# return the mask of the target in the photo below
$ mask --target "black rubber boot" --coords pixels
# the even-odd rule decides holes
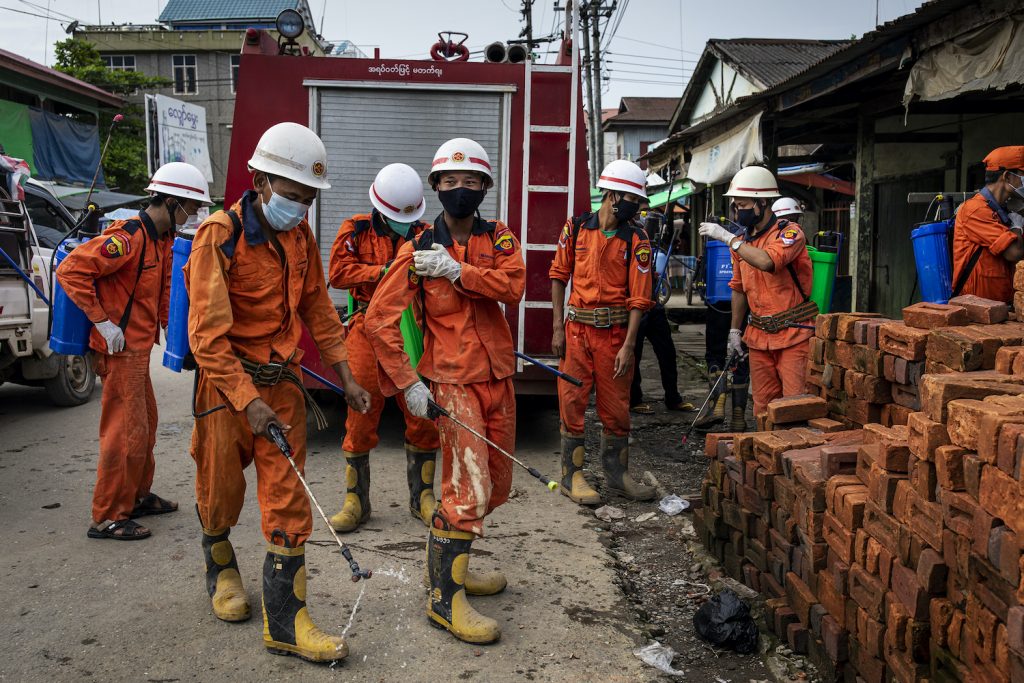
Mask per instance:
[[[585,438],[583,434],[570,434],[561,432],[561,454],[562,462],[560,491],[579,505],[595,505],[602,502],[600,495],[587,483],[582,469],[585,461]]]
[[[407,475],[410,497],[410,510],[413,516],[418,518],[428,527],[436,505],[436,501],[433,489],[433,484],[436,466],[436,450],[426,451],[418,449],[410,444],[406,444],[407,466]]]
[[[694,421],[694,428],[700,431],[706,431],[725,420],[725,407],[726,401],[725,391],[726,380],[718,382],[723,373],[713,366],[708,376],[709,390],[713,392],[702,414]]]
[[[356,453],[344,452],[346,463],[345,473],[347,490],[342,510],[331,517],[330,521],[333,528],[341,533],[353,531],[369,518],[371,511],[369,496],[370,479],[369,460],[369,453]]]
[[[496,621],[477,612],[469,603],[464,585],[468,566],[471,547],[474,537],[471,533],[450,529],[444,519],[435,514],[430,529],[427,546],[427,563],[430,585],[427,607],[427,615],[432,625],[446,629],[459,639],[465,642],[480,644],[492,643],[498,640],[501,634],[500,627]]]
[[[738,433],[747,431],[746,412],[747,404],[749,396],[747,383],[740,385],[733,385],[732,390],[732,415],[730,423],[730,431]]]
[[[629,453],[628,436],[618,436],[602,434],[601,442],[602,462],[604,468],[606,485],[609,492],[637,501],[648,501],[654,499],[656,495],[655,487],[637,483],[628,472]]]
[[[239,622],[248,620],[251,616],[251,611],[240,576],[234,551],[229,539],[230,528],[210,530],[203,527],[202,544],[206,568],[206,587],[211,598],[213,612],[217,618],[230,622]]]
[[[286,533],[275,529],[273,538],[282,538],[285,545],[268,544],[267,553],[263,569],[263,614],[264,620],[263,639],[266,649],[273,654],[294,655],[311,662],[329,662],[344,659],[348,654],[348,648],[344,638],[327,635],[314,625],[306,607],[306,576],[304,546],[290,547]]]

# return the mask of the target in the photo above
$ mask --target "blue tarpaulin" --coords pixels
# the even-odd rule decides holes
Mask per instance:
[[[100,146],[97,126],[75,121],[69,118],[34,108],[29,108],[36,176],[40,179],[90,184],[100,158]],[[101,169],[97,186],[106,187]]]

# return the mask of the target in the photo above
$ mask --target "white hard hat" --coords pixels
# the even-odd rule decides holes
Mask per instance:
[[[485,179],[484,184],[486,189],[494,185],[489,158],[485,150],[479,143],[467,138],[454,138],[443,143],[435,152],[430,172],[428,179],[432,187],[437,185],[437,176],[444,171],[473,171],[481,173]]]
[[[786,197],[782,197],[772,204],[772,212],[777,216],[783,217],[788,216],[798,216],[804,213],[798,201],[792,198]]]
[[[737,172],[733,178],[727,191],[723,196],[730,197],[771,198],[780,196],[776,179],[773,173],[767,168],[760,166],[748,166]]]
[[[205,205],[213,204],[210,197],[208,183],[200,170],[191,164],[180,162],[170,162],[158,168],[152,177],[145,191],[187,199],[197,200]]]
[[[619,159],[611,162],[604,167],[596,186],[602,189],[620,192],[627,192],[646,198],[646,177],[642,169],[636,164],[627,160]]]
[[[257,170],[276,176],[287,178],[303,185],[317,189],[327,189],[331,187],[327,179],[327,156],[325,146],[321,140],[312,130],[300,124],[291,122],[282,122],[271,127],[263,133],[248,164],[250,171]]]
[[[379,171],[369,189],[369,197],[372,204],[381,214],[395,221],[406,223],[414,222],[422,216],[425,210],[422,181],[415,170],[406,164],[395,163],[387,165]]]

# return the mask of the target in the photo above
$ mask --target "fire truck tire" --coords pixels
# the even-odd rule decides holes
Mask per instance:
[[[50,401],[58,406],[67,407],[81,405],[89,401],[95,388],[96,380],[96,374],[87,356],[69,356],[61,355],[58,364],[58,371],[56,376],[45,381],[44,386]]]

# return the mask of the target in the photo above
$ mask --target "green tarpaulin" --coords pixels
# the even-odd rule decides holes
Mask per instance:
[[[693,183],[687,179],[673,184],[670,200],[668,189],[649,196],[649,202],[652,209],[661,210],[664,205],[667,201],[676,201],[693,193],[694,189]],[[602,199],[603,190],[596,188],[591,188],[591,207],[592,211],[597,211],[600,207]]]
[[[34,175],[36,172],[33,151],[33,144],[28,106],[0,99],[0,144],[7,156],[24,159]]]

